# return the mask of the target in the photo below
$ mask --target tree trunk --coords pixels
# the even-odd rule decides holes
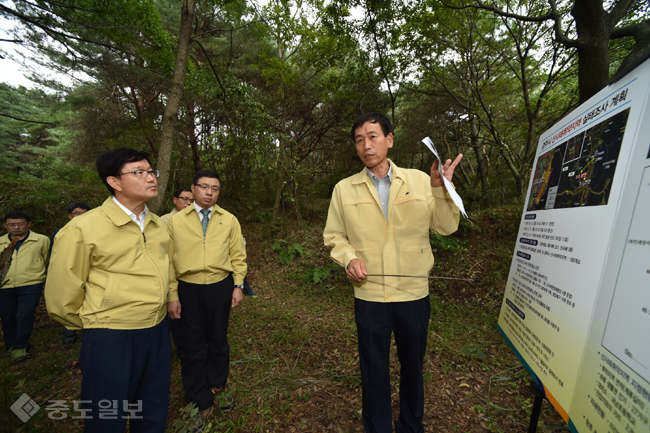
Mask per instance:
[[[160,177],[158,181],[158,196],[151,204],[151,210],[156,214],[164,201],[170,178],[171,156],[173,148],[175,126],[181,101],[183,96],[192,32],[192,24],[194,16],[195,0],[184,0],[182,5],[181,22],[172,83],[167,104],[164,111],[160,146],[157,161],[157,167],[160,172]]]
[[[489,207],[489,202],[490,202],[488,193],[489,189],[489,185],[488,172],[482,148],[480,144],[480,139],[478,127],[478,120],[475,115],[471,115],[470,126],[471,124],[470,133],[470,145],[474,151],[477,162],[478,171],[478,175],[481,185],[481,200],[482,206]]]
[[[279,142],[277,162],[276,171],[276,188],[274,204],[272,218],[272,222],[275,223],[277,222],[279,215],[282,194],[283,184],[284,184],[283,177],[283,159],[285,151],[284,122],[284,114],[283,112],[280,123],[282,131],[280,135]]]
[[[285,130],[285,114],[284,110],[285,104],[285,97],[284,88],[281,91],[281,107],[282,113],[280,117],[280,121],[279,130],[280,128],[278,153],[276,171],[276,187],[274,204],[272,218],[272,223],[276,223],[278,219],[279,215],[284,180],[283,182],[283,162],[285,150],[285,138],[284,134]],[[278,35],[277,45],[278,51],[278,58],[282,63],[284,60],[282,46],[282,42]],[[279,81],[281,86],[284,86],[283,78],[281,73]]]
[[[610,38],[610,29],[608,15],[604,9],[602,0],[576,0],[571,12],[575,20],[577,33],[578,69],[579,92],[580,104],[584,102],[608,85],[609,77],[609,52],[608,45]]]

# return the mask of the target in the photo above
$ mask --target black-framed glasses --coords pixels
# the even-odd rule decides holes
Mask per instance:
[[[180,196],[179,197],[175,197],[182,200],[187,203],[191,203],[194,202],[194,199],[188,197],[184,197]]]
[[[220,189],[220,186],[216,185],[202,184],[195,184],[195,186],[199,187],[201,190],[206,191],[209,189],[211,189],[214,193],[218,193]]]
[[[120,174],[120,175],[129,174],[133,174],[138,178],[145,178],[149,176],[147,175],[152,175],[153,177],[158,178],[159,176],[159,170],[134,170],[136,171],[132,171],[121,173]]]

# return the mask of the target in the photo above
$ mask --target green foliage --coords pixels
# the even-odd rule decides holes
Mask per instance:
[[[50,235],[58,228],[62,227],[68,220],[67,207],[70,203],[82,201],[87,203],[92,207],[100,206],[109,193],[100,180],[94,169],[71,164],[53,156],[44,155],[34,164],[26,164],[20,174],[8,173],[0,174],[0,216],[12,210],[21,210],[26,212],[31,216],[33,224],[32,229],[39,233]]]
[[[303,257],[307,257],[314,253],[310,250],[304,248],[302,244],[298,243],[295,243],[289,246],[287,240],[280,240],[271,246],[271,250],[279,254],[280,262],[286,266],[290,265],[296,256]]]
[[[465,357],[472,358],[470,357],[476,358],[483,359],[487,358],[487,355],[478,347],[473,345],[469,345],[468,346],[464,346],[461,348],[461,352]]]
[[[307,266],[303,275],[303,285],[314,284],[318,284],[324,281],[330,277],[332,273],[338,266],[334,264],[329,264],[324,267],[316,266]]]
[[[432,248],[433,252],[440,250],[448,251],[454,253],[466,253],[467,249],[465,246],[463,241],[456,237],[452,236],[445,236],[437,234],[431,232],[430,241]]]
[[[175,420],[171,429],[167,429],[168,433],[185,433],[192,432],[199,427],[200,421],[197,416],[199,411],[198,407],[193,403],[189,403],[187,406],[179,408],[178,410],[181,415],[181,417]]]

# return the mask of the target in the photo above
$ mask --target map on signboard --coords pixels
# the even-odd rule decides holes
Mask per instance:
[[[539,157],[536,165],[533,183],[527,210],[537,210],[547,208],[547,198],[550,191],[556,190],[559,183],[566,146],[566,141]]]
[[[607,204],[616,169],[619,154],[630,109],[628,108],[564,142],[545,153],[539,156],[535,167],[532,187],[526,211],[602,205]]]

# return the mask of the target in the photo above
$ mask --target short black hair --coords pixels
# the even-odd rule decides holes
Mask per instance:
[[[68,214],[71,214],[75,209],[79,208],[88,211],[92,208],[87,204],[83,202],[77,202],[70,204],[67,208]]]
[[[115,148],[102,153],[97,157],[96,166],[98,173],[102,181],[109,190],[111,194],[115,193],[114,189],[108,184],[107,180],[108,176],[119,177],[122,167],[127,163],[145,160],[151,165],[150,155],[146,152],[125,148]]]
[[[374,123],[379,123],[383,132],[385,137],[386,136],[393,131],[392,123],[385,115],[375,112],[364,114],[358,117],[354,123],[351,129],[351,137],[354,143],[356,142],[355,135],[357,129],[367,122]]]
[[[4,222],[6,223],[8,219],[24,219],[28,222],[27,223],[31,222],[31,218],[30,217],[26,212],[22,211],[11,211],[4,215]]]
[[[180,188],[175,191],[173,196],[174,198],[178,198],[182,192],[192,192],[192,190],[188,188]]]
[[[193,179],[193,184],[196,185],[199,179],[203,177],[215,178],[219,181],[219,185],[221,189],[223,187],[223,183],[220,177],[215,172],[207,170],[199,170],[195,175]]]

